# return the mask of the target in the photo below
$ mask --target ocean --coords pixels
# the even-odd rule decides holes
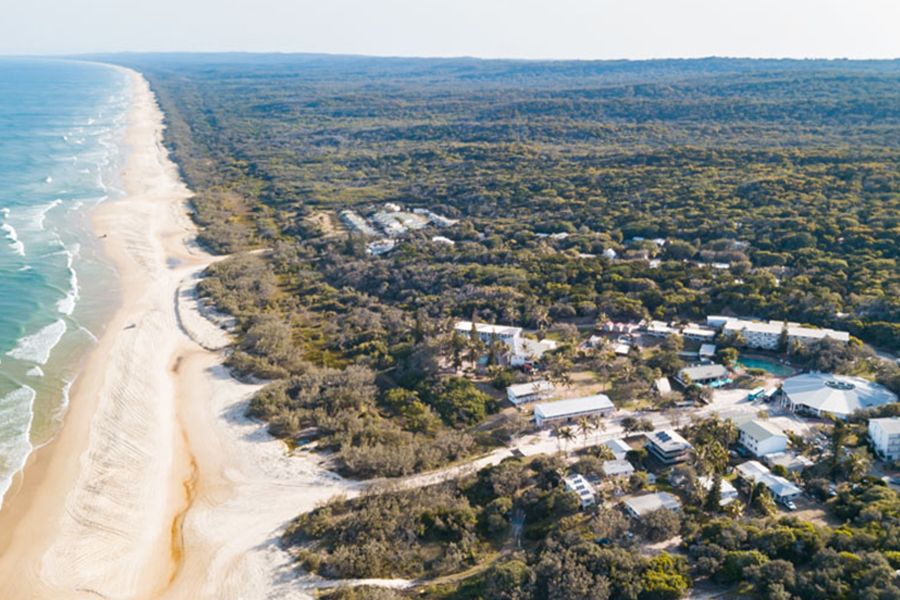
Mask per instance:
[[[92,207],[122,194],[118,176],[125,153],[121,149],[129,97],[127,76],[105,65],[57,60],[0,59],[0,506],[11,482],[34,448],[50,440],[58,430],[68,404],[68,393],[83,358],[94,344],[118,300],[117,277],[89,224]]]

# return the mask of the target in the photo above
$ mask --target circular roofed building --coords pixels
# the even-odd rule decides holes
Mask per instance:
[[[885,387],[862,378],[824,373],[808,373],[785,379],[782,388],[786,404],[792,411],[819,416],[830,415],[844,420],[858,410],[863,410],[897,402],[897,396]]]

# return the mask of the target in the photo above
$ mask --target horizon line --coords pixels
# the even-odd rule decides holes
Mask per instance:
[[[36,54],[32,53],[0,53],[0,59],[74,59],[101,56],[146,56],[155,55],[176,56],[180,55],[203,56],[220,56],[231,55],[254,56],[311,56],[341,58],[352,58],[424,60],[449,60],[532,62],[640,62],[726,60],[817,62],[894,62],[900,60],[900,56],[886,57],[799,56],[751,56],[729,55],[663,56],[635,58],[631,57],[585,58],[525,57],[502,56],[446,55],[369,54],[346,52],[333,52],[269,50],[125,50],[121,51],[99,51],[68,53]]]

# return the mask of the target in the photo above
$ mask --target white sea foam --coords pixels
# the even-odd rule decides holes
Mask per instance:
[[[26,372],[26,376],[33,377],[43,377],[44,373],[42,369],[38,366],[34,366]]]
[[[58,301],[57,308],[61,314],[71,315],[80,297],[79,283],[76,270],[73,268],[74,261],[80,250],[80,245],[76,243],[70,249],[66,248],[65,252],[67,259],[67,267],[69,274],[69,289],[64,298]]]
[[[5,495],[11,485],[13,476],[23,468],[27,459],[33,448],[30,438],[30,432],[34,414],[33,407],[36,394],[35,390],[27,386],[23,386],[0,398],[0,506]]]
[[[15,348],[6,354],[16,359],[36,363],[42,365],[48,361],[51,351],[58,343],[67,330],[67,326],[64,320],[59,319],[35,333],[24,337],[19,340]]]
[[[19,240],[17,231],[12,225],[5,221],[0,225],[0,229],[4,232],[5,237],[9,243],[9,247],[17,254],[21,256],[25,256],[25,245]],[[8,217],[9,212],[8,209],[4,209],[4,217]]]
[[[44,225],[47,214],[62,203],[62,199],[55,199],[50,203],[40,208],[35,216],[34,223],[35,227],[40,230],[44,230]]]
[[[53,180],[52,176],[47,176],[45,179],[45,183],[49,184],[53,182]]]

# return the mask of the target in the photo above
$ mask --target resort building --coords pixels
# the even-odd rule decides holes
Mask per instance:
[[[704,343],[699,347],[698,355],[700,359],[711,359],[715,357],[716,352],[717,348],[715,344],[708,343]]]
[[[550,425],[572,423],[583,417],[600,416],[608,415],[615,411],[615,406],[605,394],[596,395],[535,405],[534,414],[535,422],[538,427],[542,427]]]
[[[662,509],[666,509],[678,512],[681,510],[681,503],[677,497],[667,492],[659,492],[633,497],[623,501],[623,505],[626,511],[632,518],[639,519],[648,514]]]
[[[827,338],[833,339],[845,343],[849,342],[849,333],[845,331],[840,331],[824,328],[805,327],[797,323],[771,320],[767,322],[734,318],[712,316],[707,318],[707,323],[710,327],[718,324],[723,335],[730,336],[741,334],[747,346],[751,348],[770,350],[778,350],[784,335],[788,345],[795,343],[804,345]]]
[[[379,236],[378,232],[368,224],[364,218],[354,211],[348,209],[340,212],[340,219],[350,230],[358,232],[368,236],[377,237]]]
[[[627,477],[635,472],[633,465],[628,460],[618,459],[617,460],[605,461],[602,466],[602,470],[606,478],[619,477]]]
[[[582,509],[595,505],[596,501],[595,493],[590,483],[580,474],[570,474],[563,479],[566,489],[578,495],[580,500]]]
[[[655,380],[653,386],[657,392],[661,395],[670,394],[672,391],[671,385],[667,377],[662,377]]]
[[[373,256],[379,256],[387,253],[394,249],[396,245],[396,241],[392,239],[382,239],[370,242],[366,246],[366,253]]]
[[[869,437],[875,451],[879,458],[886,461],[893,461],[900,460],[900,418],[892,417],[894,418],[875,418],[869,420],[868,429]]]
[[[474,330],[484,344],[489,344],[495,341],[503,342],[512,350],[515,340],[521,336],[522,328],[518,327],[488,324],[482,323],[474,323]],[[469,321],[459,321],[455,326],[456,331],[468,336],[472,335],[473,329],[473,323]]]
[[[828,415],[836,418],[845,419],[857,411],[886,405],[897,402],[897,396],[885,387],[858,377],[820,373],[808,373],[786,379],[781,387],[783,401],[788,408],[795,412],[819,417]]]
[[[766,421],[753,419],[738,426],[739,436],[739,443],[751,453],[758,458],[774,453],[783,452],[787,449],[788,439],[784,432],[776,426]]]
[[[510,402],[516,406],[549,398],[552,394],[555,388],[553,384],[545,380],[538,380],[531,382],[512,385],[507,388],[507,397]]]
[[[776,323],[756,321],[747,321],[739,319],[730,319],[723,324],[722,332],[725,337],[734,337],[740,334],[747,347],[759,349],[774,350],[778,349],[784,327],[784,323]]]
[[[475,333],[484,345],[489,345],[496,341],[506,345],[505,362],[514,367],[521,367],[539,361],[545,353],[558,347],[557,341],[549,340],[535,340],[521,336],[523,329],[518,327],[478,323],[473,324],[469,321],[458,321],[454,328],[458,333],[471,337]]]
[[[741,478],[754,484],[763,483],[769,490],[776,501],[783,503],[790,501],[797,497],[802,493],[801,489],[786,479],[782,477],[772,474],[769,469],[757,461],[751,460],[737,466],[736,471]]]
[[[788,323],[788,343],[798,343],[804,345],[828,338],[844,343],[848,343],[850,338],[849,333],[845,331],[840,331],[824,328],[814,328],[806,327],[793,323]]]
[[[646,434],[648,442],[647,447],[648,453],[664,464],[672,464],[686,460],[693,446],[684,438],[674,430],[669,430],[660,430]]]
[[[611,439],[603,443],[603,445],[610,449],[613,455],[616,460],[623,460],[632,449],[623,439]]]
[[[539,341],[523,337],[519,337],[514,340],[513,346],[507,357],[509,364],[514,367],[520,367],[540,361],[546,352],[556,349],[558,345],[556,341],[544,339]]]
[[[663,337],[663,338],[679,334],[679,331],[664,322],[658,321],[651,321],[646,324],[644,331],[647,335],[655,337]]]
[[[682,336],[687,339],[703,342],[712,342],[718,333],[716,329],[714,329],[695,324],[689,324],[681,330]]]
[[[812,460],[802,455],[791,452],[779,452],[766,455],[762,458],[766,465],[771,469],[779,465],[789,472],[800,472],[814,465]]]
[[[732,483],[727,480],[723,479],[720,482],[720,506],[726,506],[738,498],[738,492]],[[697,480],[699,485],[706,491],[708,492],[712,489],[713,483],[713,478],[708,476],[700,476]]]
[[[728,379],[728,369],[722,365],[716,364],[711,364],[707,365],[700,365],[683,368],[678,373],[675,378],[682,386],[687,386],[692,384],[705,385],[720,385]]]

